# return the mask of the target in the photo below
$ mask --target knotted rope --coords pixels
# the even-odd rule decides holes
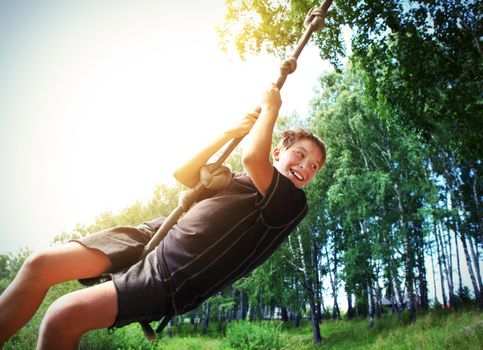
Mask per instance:
[[[212,178],[216,176],[217,170],[241,141],[242,137],[233,139],[218,159],[216,163],[212,164],[209,171],[210,175],[206,175],[206,169],[202,168],[200,176],[201,180],[198,185],[188,191],[184,194],[180,205],[177,206],[165,220],[161,226],[146,246],[141,256],[142,259],[152,250],[157,246],[182,214],[188,210],[206,188],[202,178]],[[288,75],[294,72],[297,66],[297,59],[313,33],[314,32],[324,27],[324,21],[327,11],[333,0],[326,0],[321,6],[312,8],[308,13],[304,21],[305,31],[298,43],[291,57],[283,61],[280,67],[280,75],[275,85],[281,90]],[[260,114],[260,108],[258,107],[254,114]]]
[[[211,190],[219,191],[226,188],[230,184],[232,177],[232,173],[229,168],[225,166],[221,166],[216,168],[215,164],[210,164],[203,166],[200,170],[200,183],[203,185],[200,188]],[[182,207],[185,212],[196,202],[200,194],[199,189],[195,188],[184,191],[180,195],[178,204]]]
[[[170,214],[146,246],[140,258],[143,258],[158,245],[171,228],[177,222],[178,218],[194,204],[207,187],[206,184],[217,183],[222,183],[225,185],[230,182],[224,178],[217,178],[227,173],[224,167],[220,170],[221,165],[241,141],[244,137],[240,137],[232,140],[215,163],[207,167],[201,168],[200,181],[196,186],[185,193],[180,201],[181,202]],[[299,40],[293,53],[289,58],[283,61],[280,67],[280,74],[275,86],[281,89],[288,75],[294,72],[297,66],[297,59],[310,38],[313,32],[319,30],[324,26],[324,22],[327,11],[333,0],[326,0],[321,6],[312,8],[308,13],[304,21],[304,25],[306,29],[300,40]],[[260,113],[260,106],[253,113],[257,115]]]
[[[298,57],[314,32],[323,28],[325,24],[325,18],[327,11],[333,0],[327,0],[320,6],[311,8],[304,19],[304,23],[305,31],[297,43],[293,53],[289,58],[282,62],[280,69],[280,75],[275,85],[280,89],[281,89],[288,75],[295,71]]]
[[[231,173],[228,168],[221,165],[241,141],[243,137],[239,137],[232,140],[215,163],[202,167],[200,171],[200,182],[193,188],[187,191],[180,197],[179,204],[169,215],[145,247],[141,255],[140,259],[142,259],[157,246],[166,235],[182,214],[188,210],[198,199],[206,189],[220,190],[228,186],[231,180]],[[324,25],[324,21],[326,13],[333,0],[327,0],[319,7],[315,7],[310,10],[307,15],[304,22],[306,29],[303,35],[297,44],[294,52],[291,57],[283,61],[280,67],[280,75],[275,85],[281,89],[288,75],[292,73],[296,70],[298,57],[308,41],[313,32],[321,29]],[[143,330],[147,338],[151,340],[155,339],[155,333],[148,322],[140,322]],[[156,330],[156,333],[161,332],[174,315],[165,315],[162,321]],[[260,106],[252,113],[258,116],[260,112]]]

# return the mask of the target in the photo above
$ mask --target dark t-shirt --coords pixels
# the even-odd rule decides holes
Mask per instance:
[[[260,194],[251,180],[246,174],[236,174],[229,187],[194,205],[178,223],[171,230],[158,247],[158,256],[163,275],[171,290],[173,313],[180,314],[198,306],[206,299],[231,283],[247,274],[266,260],[278,247],[303,218],[307,211],[307,203],[304,191],[295,187],[291,181],[282,175],[275,169],[271,184],[265,198]]]

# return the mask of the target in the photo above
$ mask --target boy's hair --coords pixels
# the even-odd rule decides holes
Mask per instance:
[[[296,142],[300,140],[306,139],[312,141],[320,150],[322,154],[322,162],[325,163],[326,157],[326,150],[324,142],[317,136],[313,133],[307,130],[301,128],[296,130],[286,130],[281,133],[281,139],[279,143],[279,147],[283,147],[285,150],[289,148]]]

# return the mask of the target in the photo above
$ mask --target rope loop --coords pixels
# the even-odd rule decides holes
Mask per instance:
[[[324,23],[325,11],[320,7],[314,7],[309,10],[309,11],[304,21],[304,25],[307,29],[310,25],[314,31],[317,31],[324,27]]]
[[[229,168],[225,166],[221,166],[216,169],[215,164],[209,164],[204,166],[200,170],[200,181],[205,188],[213,190],[221,190],[227,187],[230,183],[232,178],[232,174]]]
[[[228,167],[224,166],[216,167],[216,164],[212,163],[203,166],[200,170],[200,183],[202,187],[197,186],[188,190],[181,192],[178,201],[178,205],[182,207],[186,213],[192,205],[199,200],[199,192],[203,188],[214,190],[221,190],[225,188],[230,184],[232,177],[232,173]]]
[[[287,76],[287,75],[292,73],[296,70],[297,64],[297,60],[295,57],[291,57],[283,61],[280,67],[280,74],[283,76]]]

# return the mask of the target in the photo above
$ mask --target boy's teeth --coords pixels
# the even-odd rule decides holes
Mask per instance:
[[[293,170],[292,169],[292,173],[298,180],[302,181],[303,179],[302,175],[297,172]]]

